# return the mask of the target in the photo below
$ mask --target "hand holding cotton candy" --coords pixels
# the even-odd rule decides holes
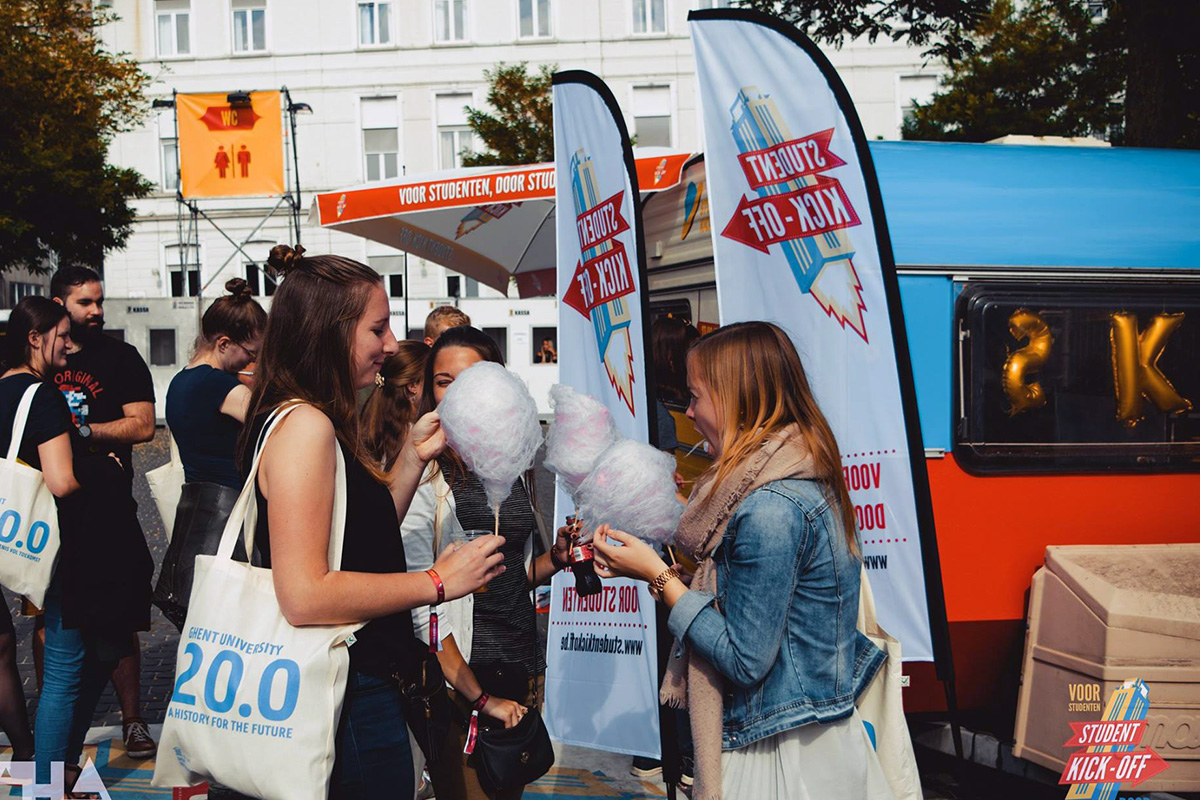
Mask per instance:
[[[498,363],[479,362],[462,371],[448,388],[438,408],[440,421],[448,442],[465,464],[482,482],[490,504],[496,509],[509,496],[514,481],[533,465],[536,453],[542,441],[536,403],[522,380]]]
[[[619,434],[607,408],[593,397],[576,391],[570,386],[557,384],[550,389],[550,403],[554,410],[554,421],[548,434],[545,466],[562,479],[563,487],[577,503],[579,486],[591,471],[601,453],[620,438]]]
[[[580,516],[592,529],[603,522],[654,544],[664,544],[673,537],[683,511],[683,504],[678,498],[674,476],[676,461],[670,455],[649,445],[622,439],[611,446],[598,458],[592,471],[579,487]]]

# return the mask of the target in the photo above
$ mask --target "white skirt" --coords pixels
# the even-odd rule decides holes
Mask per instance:
[[[808,724],[722,754],[722,800],[894,800],[893,796],[859,714],[855,709],[851,716],[828,725]]]

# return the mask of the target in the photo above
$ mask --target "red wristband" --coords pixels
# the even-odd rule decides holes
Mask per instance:
[[[490,699],[490,695],[484,691],[477,700],[472,704],[472,708],[476,711],[482,711],[484,707]]]
[[[437,599],[433,605],[441,604],[445,599],[445,590],[443,581],[434,569],[429,569],[425,572],[431,579],[436,589],[437,595]]]

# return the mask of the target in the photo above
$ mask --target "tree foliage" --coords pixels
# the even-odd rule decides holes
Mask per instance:
[[[940,91],[929,104],[919,105],[904,124],[903,135],[909,139],[984,141],[1010,134],[1074,136],[1104,135],[1121,120],[1121,109],[1116,100],[1122,88],[1123,56],[1113,39],[1115,24],[1095,24],[1079,0],[1026,0],[1018,10],[1012,0],[997,0],[972,37],[975,43],[969,56],[951,62],[951,72]]]
[[[52,252],[65,261],[98,265],[105,250],[123,246],[135,217],[128,200],[146,195],[150,186],[136,171],[107,164],[108,144],[115,133],[133,129],[145,115],[144,89],[148,79],[131,58],[103,50],[98,38],[98,28],[112,17],[79,0],[3,0],[0,4],[0,166],[0,271],[23,265],[37,269]]]
[[[509,65],[501,62],[492,69],[483,71],[489,86],[487,100],[494,113],[467,107],[469,125],[487,148],[483,152],[464,154],[463,162],[465,166],[515,165],[548,162],[553,160],[552,100],[551,83],[557,65],[542,65],[534,75],[528,72],[526,62]]]
[[[969,53],[974,43],[969,34],[989,9],[990,0],[735,0],[735,5],[758,9],[784,18],[815,40],[840,47],[847,39],[866,37],[872,44],[881,35],[894,40],[925,48],[924,55],[931,57],[958,59]]]

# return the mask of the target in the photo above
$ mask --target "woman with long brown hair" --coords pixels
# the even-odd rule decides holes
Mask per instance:
[[[853,514],[834,434],[816,402],[793,344],[779,327],[762,321],[728,325],[697,340],[687,356],[688,415],[707,442],[715,463],[697,482],[674,541],[700,565],[689,589],[649,545],[625,533],[600,526],[594,538],[600,575],[626,575],[651,582],[651,593],[670,608],[669,628],[683,646],[683,657],[671,659],[662,689],[663,702],[689,708],[695,747],[695,800],[771,797],[860,800],[883,800],[892,796],[854,703],[886,658],[857,628],[861,564]]]
[[[450,550],[425,573],[408,573],[399,527],[426,466],[446,445],[436,414],[427,414],[413,425],[398,457],[385,473],[369,451],[357,408],[356,393],[373,385],[386,359],[398,351],[380,275],[366,265],[335,255],[305,257],[302,247],[275,246],[268,263],[283,279],[272,304],[241,444],[242,467],[248,466],[270,412],[297,399],[301,402],[262,445],[257,484],[258,521],[255,542],[263,566],[271,568],[279,607],[292,626],[364,622],[350,651],[350,672],[335,744],[331,798],[406,797],[416,787],[398,680],[420,670],[423,646],[413,636],[410,609],[462,596],[502,574],[501,536]],[[335,492],[336,447],[341,448],[346,462],[346,532],[340,570],[329,569],[328,550]]]
[[[421,341],[405,340],[397,343],[397,352],[386,360],[380,370],[376,391],[372,392],[363,409],[363,418],[373,455],[385,467],[395,462],[399,455],[410,426],[418,418],[423,390],[423,379],[430,346]]]

